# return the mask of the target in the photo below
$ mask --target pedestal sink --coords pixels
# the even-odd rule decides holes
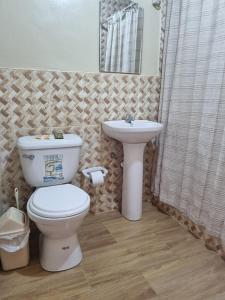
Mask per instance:
[[[123,120],[116,120],[114,121],[105,121],[102,126],[103,130],[108,136],[117,140],[123,143],[124,156],[123,169],[123,178],[122,201],[122,215],[129,220],[139,220],[142,216],[142,201],[143,179],[143,159],[144,149],[147,143],[153,138],[160,134],[163,129],[163,125],[159,123],[146,120],[135,120],[129,123]]]

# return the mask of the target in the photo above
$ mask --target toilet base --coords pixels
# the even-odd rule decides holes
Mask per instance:
[[[40,261],[40,263],[43,269],[53,272],[66,270],[74,267],[78,265],[81,261],[83,256],[81,250],[80,246],[79,241],[76,234],[66,238],[62,239],[51,239],[47,237],[40,233],[39,239]]]

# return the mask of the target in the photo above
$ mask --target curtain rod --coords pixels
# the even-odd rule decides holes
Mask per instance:
[[[134,6],[135,5],[139,6],[137,5],[139,4],[134,2],[130,4],[121,10],[121,11],[125,11],[130,8]],[[105,21],[101,22],[101,26],[102,25],[108,22],[112,17],[111,15],[110,17],[108,17]]]
[[[121,10],[124,11],[125,11],[130,8],[136,5],[139,6],[137,5],[139,4],[134,2],[130,4],[126,7]]]

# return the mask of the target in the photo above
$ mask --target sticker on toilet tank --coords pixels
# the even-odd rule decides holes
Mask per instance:
[[[46,155],[44,156],[45,170],[45,176],[43,177],[43,181],[46,182],[50,182],[54,181],[63,180],[64,179],[63,172],[63,168],[62,164],[63,156],[62,154],[55,154],[53,155]]]

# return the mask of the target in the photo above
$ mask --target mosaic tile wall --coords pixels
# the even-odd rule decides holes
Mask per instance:
[[[19,187],[21,200],[24,204],[33,190],[25,183],[21,170],[17,148],[15,147],[18,136],[51,133],[54,128],[60,127],[64,132],[77,133],[83,138],[84,144],[81,151],[80,168],[101,165],[105,166],[109,171],[104,186],[92,187],[79,171],[73,182],[80,186],[90,194],[92,200],[91,211],[98,213],[117,209],[121,200],[122,178],[122,169],[120,165],[123,159],[122,144],[105,136],[101,129],[101,122],[108,119],[116,119],[123,118],[128,113],[134,114],[136,118],[155,120],[157,117],[160,81],[159,77],[93,73],[84,73],[22,70],[0,69],[0,182],[0,211],[5,210],[7,206],[14,203],[13,191],[15,187]],[[154,149],[151,143],[146,148],[144,159],[145,163],[144,200],[150,200],[150,183],[151,163]]]

